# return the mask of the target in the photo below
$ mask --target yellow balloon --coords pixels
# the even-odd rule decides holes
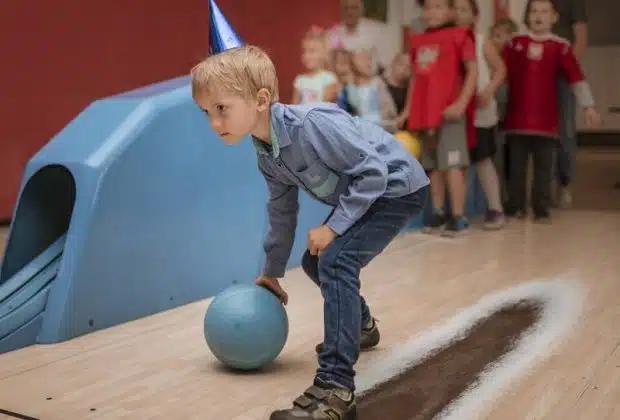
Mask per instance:
[[[418,159],[420,158],[421,149],[421,145],[419,140],[416,136],[409,132],[404,130],[402,130],[395,133],[394,135],[397,140],[400,141],[411,154]]]

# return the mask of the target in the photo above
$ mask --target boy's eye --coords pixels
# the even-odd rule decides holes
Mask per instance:
[[[224,105],[219,105],[215,108],[221,113],[224,112],[226,108]]]

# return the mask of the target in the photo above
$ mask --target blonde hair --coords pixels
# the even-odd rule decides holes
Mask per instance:
[[[230,49],[208,57],[192,68],[190,72],[192,93],[193,97],[205,93],[209,93],[215,90],[222,91],[229,93],[239,94],[246,98],[255,98],[260,89],[268,89],[272,101],[277,101],[279,95],[277,74],[273,63],[267,53],[259,47],[251,45],[245,45],[240,47]]]
[[[324,29],[316,25],[312,25],[308,31],[303,35],[302,41],[317,41],[323,43],[325,43],[327,39],[326,33]]]

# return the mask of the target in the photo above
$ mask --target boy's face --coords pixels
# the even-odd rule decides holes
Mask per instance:
[[[534,0],[530,5],[528,16],[528,25],[531,31],[538,34],[551,32],[553,26],[557,20],[557,15],[551,0]]]
[[[334,56],[334,65],[333,69],[337,76],[342,77],[349,75],[352,71],[351,66],[351,59],[349,55],[343,53],[339,53]]]
[[[222,138],[224,142],[230,145],[236,144],[252,131],[256,124],[258,112],[258,102],[254,100],[248,100],[237,94],[221,92],[215,91],[198,95],[195,100],[199,107],[207,113],[210,121],[211,128]]]
[[[511,38],[511,33],[509,29],[503,26],[500,26],[492,30],[491,36],[491,40],[494,45],[501,51]]]
[[[408,79],[411,75],[410,62],[409,55],[404,53],[397,56],[394,60],[392,64],[392,69],[395,80],[396,79],[399,81],[404,81]]]
[[[465,26],[469,27],[474,25],[476,22],[476,17],[472,8],[469,0],[455,0],[454,6],[455,19],[457,24],[461,26]]]
[[[454,19],[454,13],[449,0],[425,0],[422,15],[424,21],[427,26],[433,28],[447,24]]]
[[[314,70],[319,68],[324,57],[325,52],[324,45],[317,40],[306,40],[302,42],[302,63],[307,70]]]

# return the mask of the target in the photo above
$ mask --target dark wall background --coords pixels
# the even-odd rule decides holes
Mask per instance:
[[[592,46],[603,46],[620,45],[620,29],[618,25],[620,21],[620,1],[598,0],[585,0],[590,22],[589,29],[589,41]]]
[[[208,0],[109,0],[103,1],[57,0],[50,2],[35,0],[6,1],[0,14],[0,50],[2,54],[0,101],[0,220],[11,217],[24,167],[31,156],[93,100],[185,74],[206,53],[208,46]],[[218,5],[244,40],[264,47],[270,52],[279,72],[282,100],[289,101],[293,76],[301,70],[299,39],[311,24],[327,26],[338,20],[338,2],[331,0],[314,0],[310,2],[296,2],[292,8],[290,0],[270,0],[263,2],[247,0],[219,0]]]

